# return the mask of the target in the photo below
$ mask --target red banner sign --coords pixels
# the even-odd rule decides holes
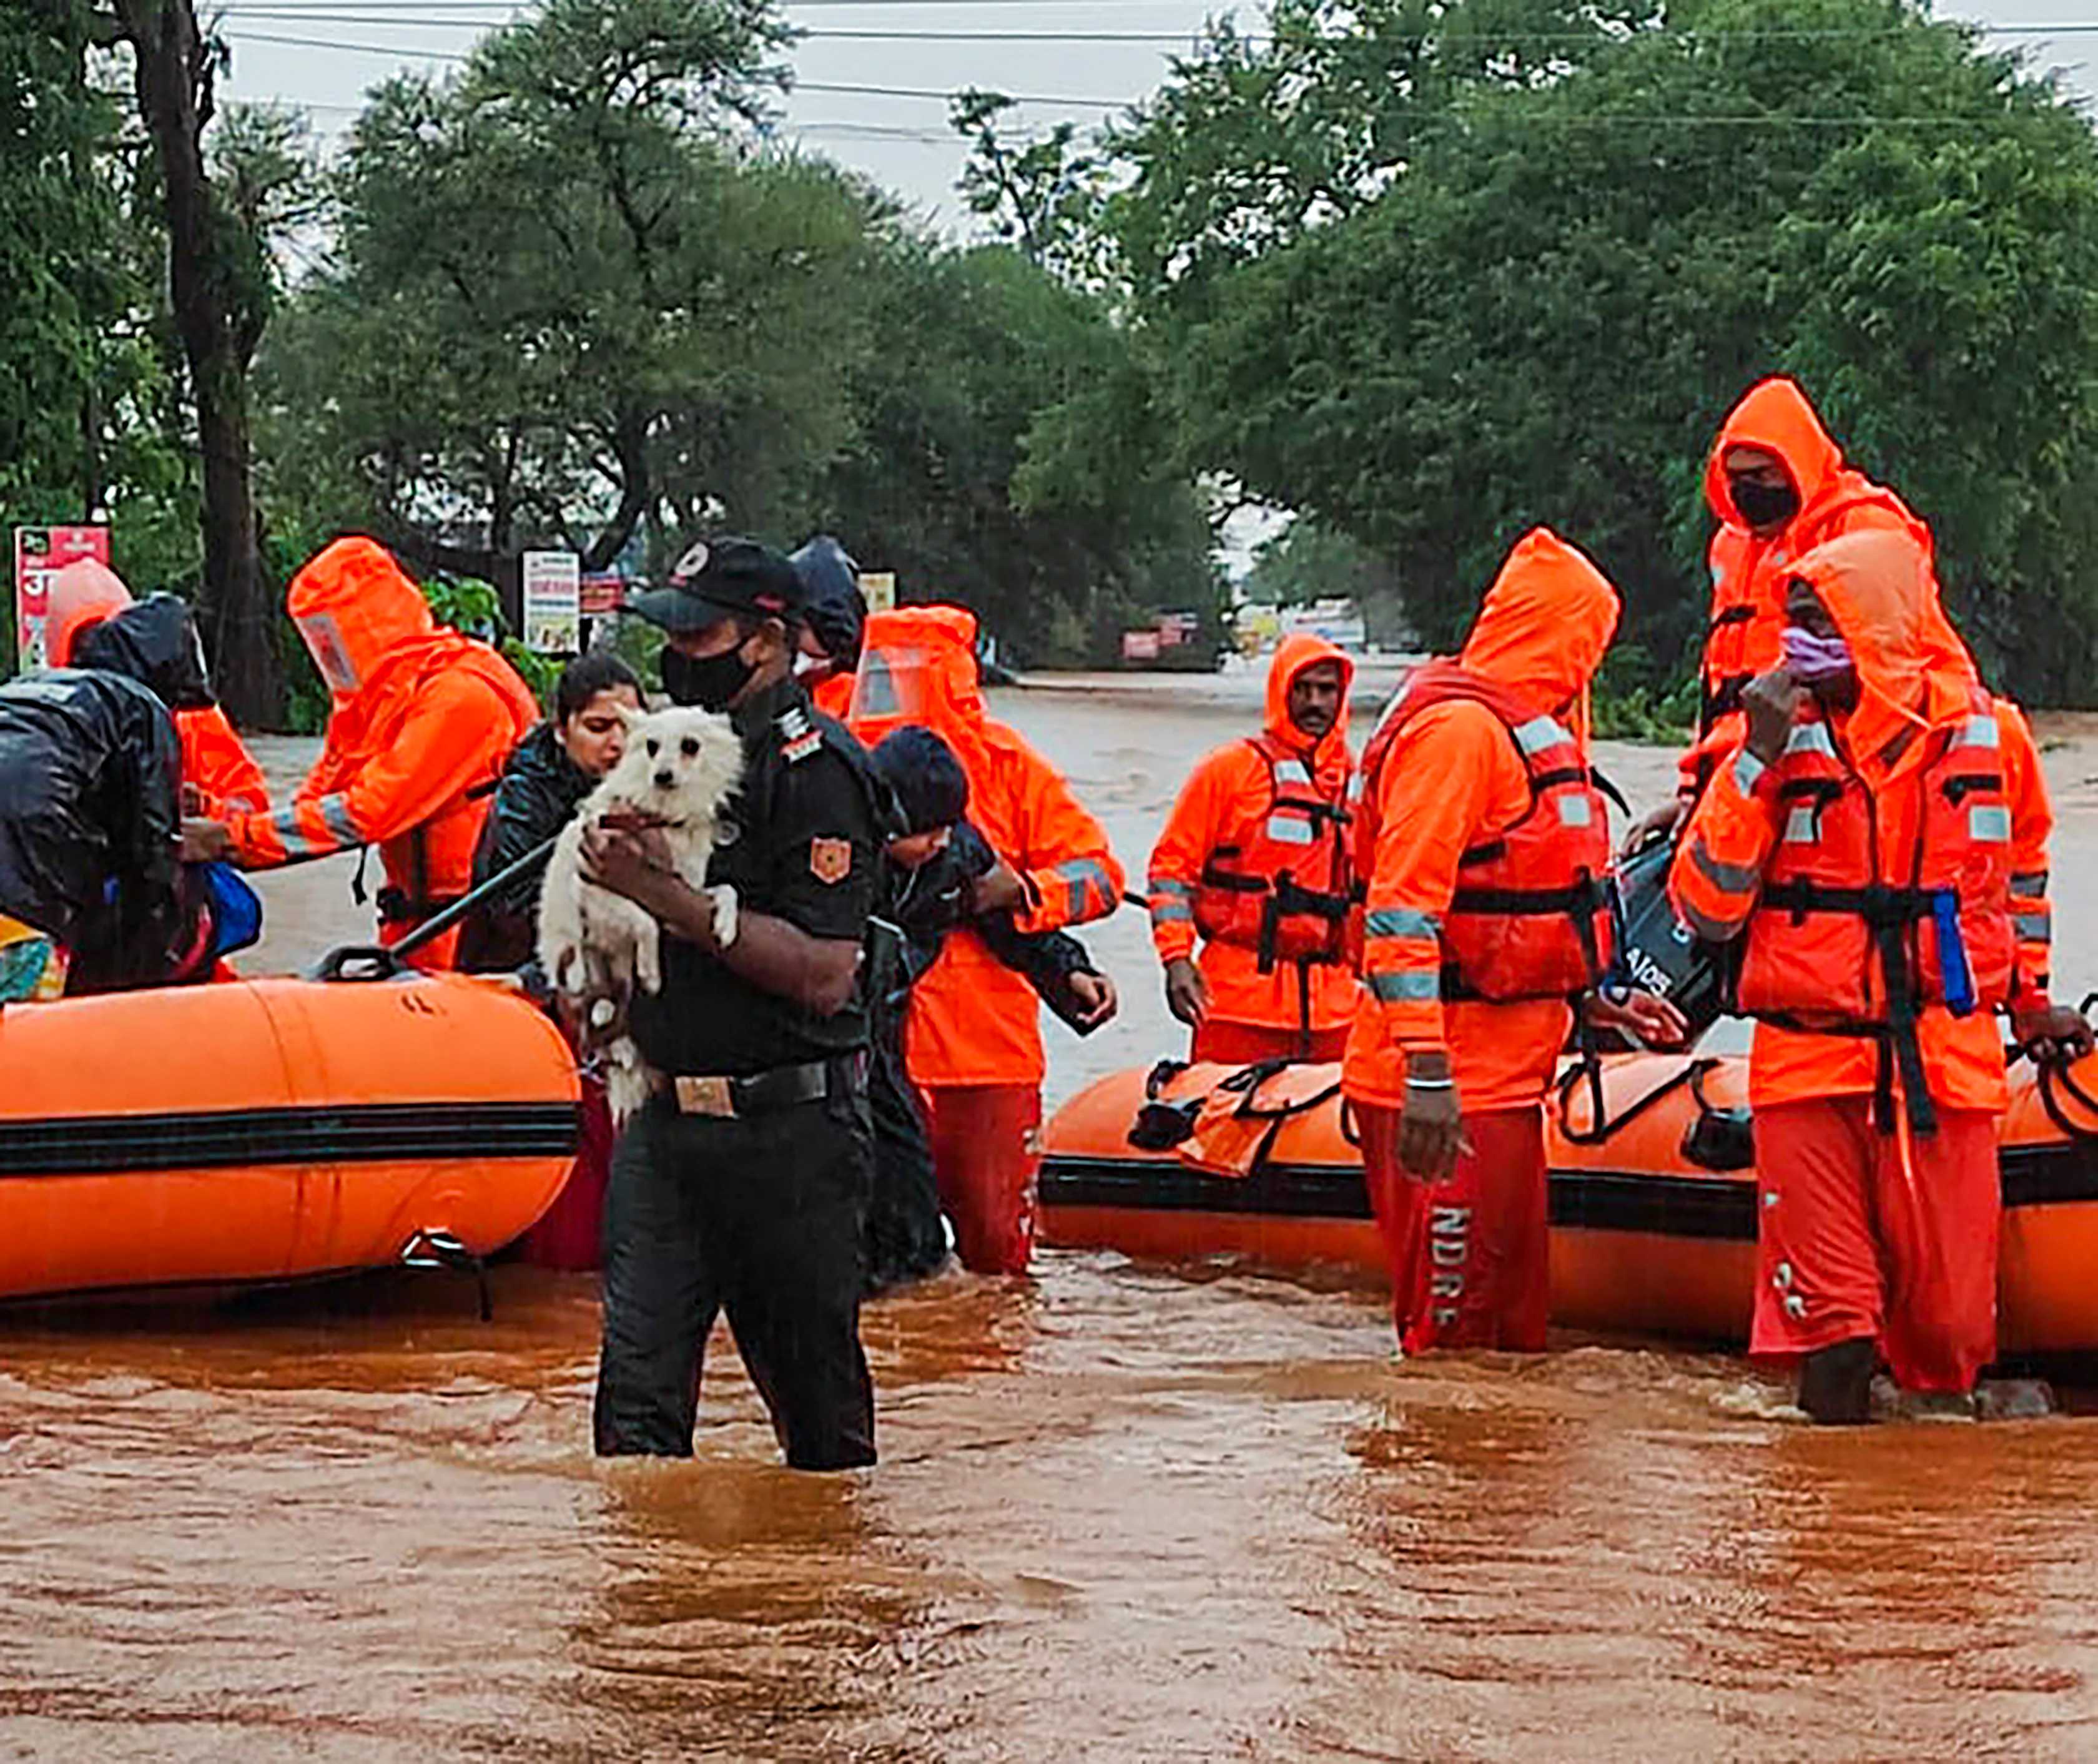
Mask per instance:
[[[20,527],[15,529],[15,586],[16,654],[20,668],[24,672],[46,665],[45,628],[48,612],[50,578],[66,565],[83,558],[92,558],[107,566],[110,560],[109,529],[102,524],[49,527]]]

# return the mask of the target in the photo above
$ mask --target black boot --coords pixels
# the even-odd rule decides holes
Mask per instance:
[[[1815,1423],[1827,1425],[1857,1425],[1870,1420],[1870,1386],[1878,1358],[1876,1342],[1868,1338],[1852,1338],[1806,1354],[1802,1369],[1797,1404]]]

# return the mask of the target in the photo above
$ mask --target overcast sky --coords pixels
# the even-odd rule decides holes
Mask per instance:
[[[786,107],[786,126],[813,147],[869,173],[956,231],[968,224],[953,188],[964,151],[946,127],[944,99],[820,89],[880,87],[941,94],[973,85],[1049,100],[1025,107],[1025,121],[1037,128],[1067,117],[1091,125],[1156,86],[1172,53],[1188,46],[1206,16],[1227,10],[1254,21],[1260,10],[1168,0],[799,0],[788,13],[811,34],[793,54],[798,89]],[[226,0],[222,23],[234,51],[230,96],[280,99],[309,108],[323,134],[338,134],[358,109],[363,90],[404,64],[442,68],[484,30],[520,10],[505,0]],[[2081,91],[2093,90],[2086,56],[2098,56],[2098,0],[1990,0],[1944,10],[1994,24],[2053,27],[2055,34],[2025,37],[2048,65],[2065,68]],[[318,48],[270,39],[291,37],[365,46]],[[1090,34],[1126,40],[1054,40]]]

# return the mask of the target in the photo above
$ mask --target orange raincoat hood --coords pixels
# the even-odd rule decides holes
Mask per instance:
[[[1617,593],[1591,559],[1546,527],[1538,527],[1518,541],[1489,590],[1459,659],[1465,670],[1509,689],[1540,712],[1555,715],[1583,695],[1614,634],[1621,608]],[[1585,740],[1586,729],[1575,731]]]
[[[1708,502],[1719,520],[1741,529],[1749,525],[1735,507],[1723,465],[1723,456],[1731,447],[1753,446],[1773,454],[1781,461],[1798,493],[1802,516],[1838,487],[1846,469],[1843,455],[1802,388],[1790,378],[1767,378],[1751,389],[1727,416],[1708,459],[1705,483]]]
[[[1926,559],[1896,533],[1866,531],[1832,540],[1802,557],[1789,573],[1813,586],[1850,649],[1862,687],[1859,704],[1839,721],[1859,770],[1890,779],[1922,759],[1928,743],[1912,739],[1890,754],[1890,745],[1903,733],[1963,720],[1973,711],[1973,678],[1933,649],[1933,627],[1942,621],[1937,585]]]
[[[1266,677],[1264,731],[1271,739],[1294,752],[1303,753],[1306,738],[1289,718],[1288,695],[1298,676],[1310,668],[1323,664],[1337,664],[1341,671],[1341,696],[1334,726],[1311,747],[1307,757],[1314,776],[1325,781],[1345,773],[1348,767],[1347,738],[1350,717],[1349,698],[1355,674],[1352,660],[1342,650],[1323,638],[1301,633],[1288,636],[1279,645]]]
[[[985,713],[976,656],[977,624],[975,614],[963,607],[926,605],[871,614],[867,621],[849,722],[854,733],[870,748],[905,724],[919,724],[934,729],[955,750],[974,783],[984,779]]]
[[[287,590],[287,609],[329,687],[338,713],[408,646],[432,637],[437,626],[426,600],[389,552],[369,538],[337,539],[312,559],[294,576]]]
[[[54,574],[49,583],[46,631],[46,654],[52,666],[70,666],[72,647],[82,630],[133,605],[134,598],[123,581],[109,567],[90,557],[75,560]]]

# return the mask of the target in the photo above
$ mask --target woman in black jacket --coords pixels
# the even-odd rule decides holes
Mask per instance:
[[[623,755],[628,717],[643,709],[640,683],[630,667],[609,651],[593,650],[568,665],[556,687],[554,717],[532,731],[511,755],[499,781],[475,857],[472,881],[478,887],[561,832],[582,801]],[[458,966],[469,972],[511,972],[524,967],[533,955],[542,876],[537,871],[502,891],[468,919],[460,937]]]

